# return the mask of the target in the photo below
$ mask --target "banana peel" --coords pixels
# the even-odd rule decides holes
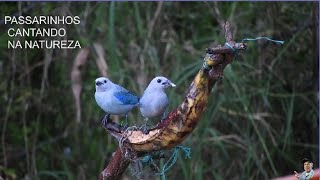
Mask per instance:
[[[140,130],[132,128],[126,129],[119,125],[109,120],[107,122],[104,126],[110,134],[119,140],[132,150],[142,153],[156,151],[164,149],[169,149],[179,144],[194,130],[200,119],[208,103],[208,97],[215,82],[223,75],[223,71],[226,65],[232,62],[232,59],[238,54],[234,53],[246,49],[246,44],[242,43],[237,43],[232,40],[229,24],[227,22],[225,26],[227,44],[226,45],[213,48],[207,48],[203,64],[190,86],[183,102],[169,114],[167,118],[150,130],[148,134],[145,134]]]
[[[108,116],[103,117],[102,126],[114,137],[120,141],[119,147],[113,154],[109,163],[100,174],[99,180],[107,179],[111,179],[115,180],[120,178],[130,163],[135,161],[137,157],[141,156],[147,153],[164,149],[169,149],[179,144],[194,130],[200,119],[208,103],[208,97],[212,88],[216,81],[222,77],[224,68],[242,51],[246,49],[246,44],[233,41],[229,23],[227,21],[225,25],[225,32],[226,44],[223,46],[220,45],[216,47],[207,48],[203,64],[190,86],[187,94],[183,102],[169,114],[167,118],[150,130],[148,134],[144,134],[143,132],[132,127],[126,128],[118,124],[111,121]]]
[[[169,149],[179,144],[193,131],[200,119],[201,115],[205,109],[208,102],[208,96],[213,85],[213,81],[209,78],[208,73],[205,69],[201,69],[196,76],[190,87],[187,95],[184,100],[182,104],[176,108],[173,112],[171,112],[165,120],[154,128],[149,131],[149,134],[145,135],[140,131],[129,131],[123,134],[126,138],[132,149],[136,151],[142,152],[146,152],[155,151],[163,149]]]

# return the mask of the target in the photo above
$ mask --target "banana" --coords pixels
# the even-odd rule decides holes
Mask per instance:
[[[109,164],[104,170],[98,179],[102,179],[105,177],[111,179],[119,179],[121,175],[133,159],[133,162],[137,157],[149,152],[152,152],[165,149],[169,149],[179,144],[194,130],[200,119],[208,103],[208,97],[213,86],[218,79],[223,75],[223,71],[226,66],[231,63],[233,58],[241,51],[246,49],[246,43],[237,43],[233,41],[229,23],[227,21],[225,25],[225,34],[226,42],[225,46],[220,46],[213,48],[208,48],[207,47],[203,65],[195,77],[188,90],[188,92],[183,102],[169,114],[167,118],[150,130],[148,134],[144,134],[143,132],[132,127],[126,129],[123,127],[109,120],[107,115],[102,121],[102,126],[107,129],[108,133],[120,141],[120,145]]]
[[[154,128],[150,130],[148,134],[144,134],[142,131],[131,128],[126,129],[115,123],[106,120],[107,124],[104,126],[110,134],[119,140],[123,144],[135,151],[140,153],[149,152],[165,149],[169,149],[181,143],[194,129],[199,121],[201,116],[207,105],[208,101],[208,97],[213,86],[217,80],[223,75],[223,71],[226,66],[231,63],[234,56],[238,55],[240,51],[246,49],[246,43],[236,43],[232,39],[229,22],[226,22],[225,27],[225,35],[227,42],[224,46],[219,45],[218,47],[206,49],[206,54],[203,65],[191,84],[184,100],[178,107],[169,114],[167,118],[160,123]]]
[[[169,116],[154,128],[150,130],[148,134],[145,134],[139,130],[120,130],[121,128],[115,130],[111,128],[107,128],[110,134],[128,145],[134,150],[138,152],[148,152],[171,148],[182,142],[194,129],[199,121],[201,116],[207,105],[210,92],[217,79],[221,76],[226,63],[222,68],[218,68],[224,63],[220,63],[226,58],[220,54],[210,54],[208,52],[205,58],[203,66],[195,77],[189,88],[187,95],[181,105],[180,105],[168,115]]]
[[[164,149],[169,149],[179,144],[193,131],[197,124],[208,102],[208,96],[212,87],[214,83],[208,76],[208,71],[203,68],[198,72],[195,78],[190,87],[183,103],[179,106],[172,112],[168,116],[163,122],[158,125],[153,129],[151,129],[148,135],[144,135],[141,131],[127,132],[127,141],[130,145],[132,149],[141,152],[146,152],[159,150]]]

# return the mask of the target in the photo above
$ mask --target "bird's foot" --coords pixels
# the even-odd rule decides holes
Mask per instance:
[[[167,118],[167,113],[168,115],[167,109],[163,114],[160,121],[161,124],[164,120],[165,119]]]
[[[150,130],[146,127],[145,127],[142,132],[146,135],[149,134]]]
[[[127,129],[128,129],[129,126],[126,124],[122,126],[122,130],[125,131]]]
[[[140,130],[145,134],[147,135],[147,133],[148,135],[150,130],[148,129],[146,124],[142,126],[138,129]]]
[[[161,118],[160,123],[161,123],[167,118],[165,117],[163,118]]]
[[[101,117],[101,126],[106,129],[110,131],[112,131],[120,133],[124,131],[128,128],[128,125],[122,126],[116,123],[111,121],[110,116],[110,114],[106,114],[102,119]]]
[[[110,119],[110,114],[106,114],[101,120],[101,123],[102,127],[107,128],[107,125]]]

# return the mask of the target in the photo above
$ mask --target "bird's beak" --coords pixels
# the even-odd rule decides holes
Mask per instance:
[[[176,85],[170,81],[167,82],[173,87],[176,87]]]
[[[104,84],[99,81],[97,81],[96,84],[98,86],[103,85],[101,84]]]

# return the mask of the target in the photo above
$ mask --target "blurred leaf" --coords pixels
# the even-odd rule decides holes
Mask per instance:
[[[72,89],[75,100],[76,108],[76,120],[79,124],[81,121],[81,102],[80,97],[82,89],[82,76],[81,78],[82,71],[85,66],[90,51],[88,50],[90,49],[82,49],[78,54],[76,57],[72,68],[71,75]]]

